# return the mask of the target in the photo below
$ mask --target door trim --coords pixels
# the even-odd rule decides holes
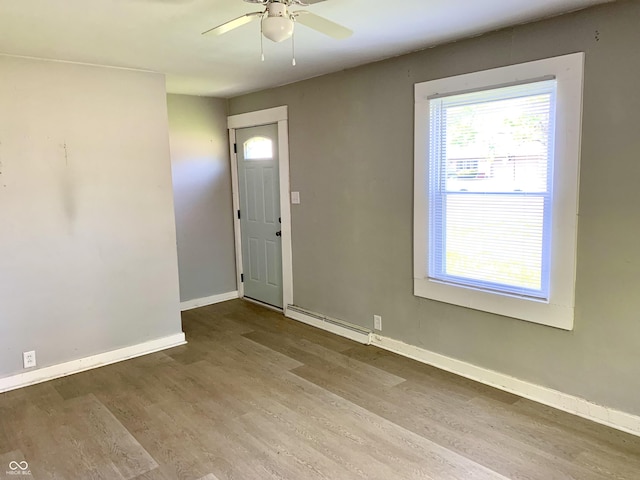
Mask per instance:
[[[236,115],[228,116],[227,121],[229,133],[232,182],[232,192],[236,261],[237,283],[239,296],[244,298],[244,286],[241,280],[241,274],[243,270],[241,240],[241,228],[237,213],[240,208],[239,194],[237,154],[233,151],[236,140],[236,129],[277,123],[278,129],[279,164],[280,204],[281,222],[283,302],[283,310],[286,315],[287,306],[293,304],[292,242],[291,237],[290,179],[289,170],[288,115],[287,105],[268,109]]]

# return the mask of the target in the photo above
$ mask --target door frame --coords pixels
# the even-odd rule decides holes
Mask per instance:
[[[278,128],[280,206],[281,227],[283,300],[283,311],[286,315],[288,306],[293,304],[292,242],[291,237],[290,177],[289,170],[288,115],[288,106],[281,106],[273,108],[241,114],[228,116],[227,123],[229,134],[229,140],[231,164],[233,209],[236,261],[237,285],[239,297],[244,297],[244,286],[240,276],[243,272],[242,253],[242,235],[240,222],[237,213],[240,209],[237,154],[234,148],[236,141],[236,129],[276,123]]]

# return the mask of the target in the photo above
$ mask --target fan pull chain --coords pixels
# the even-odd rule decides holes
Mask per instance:
[[[260,37],[261,57],[261,61],[264,62],[265,60],[264,50],[263,45],[263,37],[264,39],[262,24],[262,20],[260,23]]]
[[[292,65],[295,66],[296,66],[295,53],[295,42],[294,38],[295,36],[295,32],[294,32],[291,37],[292,39]]]

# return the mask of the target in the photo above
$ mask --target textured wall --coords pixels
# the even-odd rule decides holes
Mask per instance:
[[[640,1],[617,2],[439,47],[278,88],[230,99],[231,115],[279,105],[289,105],[292,190],[300,190],[303,204],[292,206],[294,287],[296,305],[371,328],[373,313],[383,315],[384,335],[462,360],[639,415],[640,365],[637,361],[640,342],[640,250],[637,245],[640,234],[640,137],[637,132],[640,114]],[[568,332],[412,296],[413,85],[418,82],[579,51],[586,52],[575,329]]]
[[[180,298],[184,301],[212,296],[237,290],[236,279],[230,163],[227,131],[226,100],[182,95],[168,95],[169,124],[176,219],[178,258],[180,277]]]
[[[156,339],[181,332],[165,87],[163,75],[0,56],[0,253],[0,377],[22,372],[22,351],[36,350],[39,368]]]

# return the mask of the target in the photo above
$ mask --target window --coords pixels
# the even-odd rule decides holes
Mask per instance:
[[[583,53],[416,84],[414,247],[414,293],[419,296],[566,329],[573,329],[578,176],[581,118]]]
[[[555,108],[556,80],[549,80],[429,99],[430,115],[430,143],[429,200],[430,244],[429,278],[450,283],[548,300],[549,282],[549,224],[552,189],[551,174],[553,163],[552,119]]]
[[[273,143],[271,139],[264,137],[253,137],[244,142],[244,160],[258,160],[273,159]]]

